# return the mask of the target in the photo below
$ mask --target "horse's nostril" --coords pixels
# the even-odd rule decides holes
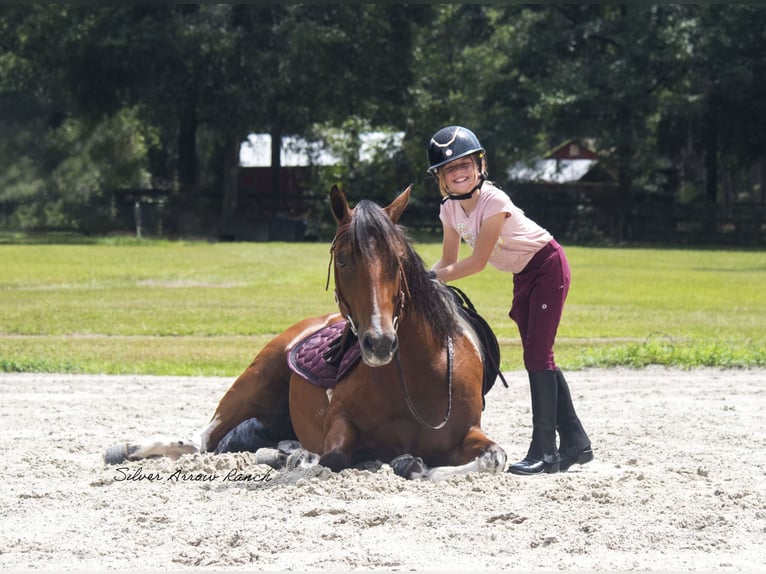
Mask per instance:
[[[380,336],[379,337],[368,333],[362,339],[361,343],[365,351],[376,356],[381,357],[389,356],[395,352],[398,344],[396,337]]]
[[[366,334],[363,338],[362,342],[363,346],[366,350],[370,352],[374,352],[375,348],[374,340],[372,336],[370,334]]]

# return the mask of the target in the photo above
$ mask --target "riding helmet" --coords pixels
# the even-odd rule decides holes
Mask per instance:
[[[441,129],[433,135],[428,146],[429,172],[434,173],[440,167],[456,159],[479,152],[482,157],[485,151],[475,134],[469,129],[459,126],[450,126]]]

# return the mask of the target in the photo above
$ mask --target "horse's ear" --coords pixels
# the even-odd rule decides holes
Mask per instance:
[[[347,222],[351,216],[347,200],[344,193],[339,189],[337,185],[333,185],[330,194],[330,200],[332,213],[337,223],[340,224]]]
[[[411,184],[387,207],[384,210],[393,222],[397,223],[405,209],[409,201],[412,184]]]

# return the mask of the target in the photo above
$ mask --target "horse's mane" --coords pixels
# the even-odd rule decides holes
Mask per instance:
[[[417,313],[424,317],[438,339],[456,335],[459,330],[457,305],[454,298],[444,285],[429,278],[423,260],[414,249],[404,227],[394,223],[378,205],[368,200],[361,200],[355,207],[348,233],[352,248],[362,261],[369,260],[374,257],[387,256],[393,264],[400,262],[403,269],[409,293],[409,298],[406,303],[405,313]]]

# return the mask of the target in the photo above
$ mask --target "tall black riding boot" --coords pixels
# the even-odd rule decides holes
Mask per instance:
[[[547,370],[529,373],[531,400],[533,420],[533,432],[531,444],[525,458],[511,466],[508,471],[515,474],[528,475],[547,473],[554,473],[559,471],[560,459],[556,444],[557,383],[555,371]]]
[[[573,464],[584,464],[594,459],[590,441],[575,411],[569,387],[563,374],[558,368],[556,372],[557,388],[557,429],[560,439],[560,472],[568,470]]]

